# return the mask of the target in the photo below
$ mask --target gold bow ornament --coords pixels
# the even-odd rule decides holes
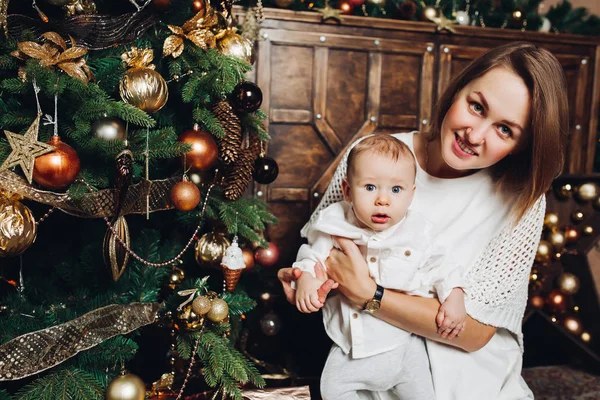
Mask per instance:
[[[72,47],[68,48],[66,43],[62,37],[56,32],[45,32],[42,36],[45,40],[42,45],[32,41],[18,42],[18,49],[10,54],[22,60],[26,60],[29,58],[37,59],[42,66],[51,68],[58,67],[70,76],[83,82],[86,84],[94,78],[83,56],[87,53],[87,49],[81,47],[77,47],[74,39],[70,37]],[[22,67],[19,70],[19,77],[25,80],[25,73]]]

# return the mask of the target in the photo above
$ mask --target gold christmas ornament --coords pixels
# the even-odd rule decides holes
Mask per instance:
[[[232,57],[236,57],[245,61],[250,64],[253,64],[255,60],[254,44],[249,40],[236,33],[234,29],[228,29],[224,37],[217,42],[217,49],[224,55]]]
[[[576,275],[566,272],[568,273],[563,273],[557,278],[558,285],[562,293],[569,295],[572,295],[578,292],[580,287],[580,283],[579,279]]]
[[[197,46],[204,50],[216,47],[216,40],[224,35],[224,31],[225,25],[217,12],[210,6],[210,2],[206,1],[204,7],[193,17],[187,21],[180,27],[172,25],[166,25],[173,34],[165,39],[163,46],[163,57],[171,56],[175,58],[179,57],[183,52],[185,45],[184,39],[188,39]]]
[[[594,234],[594,228],[591,226],[587,225],[582,228],[582,231],[585,235],[590,236]]]
[[[571,244],[577,242],[579,238],[579,232],[575,228],[571,226],[567,226],[566,228],[565,226],[565,243],[567,244]]]
[[[211,265],[218,265],[223,257],[227,248],[231,245],[230,240],[223,233],[217,232],[208,232],[200,237],[200,238],[196,244],[195,251],[195,256],[196,262],[200,265],[208,264]]]
[[[576,195],[578,200],[583,201],[589,201],[595,199],[598,195],[598,187],[593,183],[585,183],[580,186],[577,189]]]
[[[81,15],[96,14],[97,9],[95,4],[93,0],[71,0],[68,4],[63,7],[66,11],[66,15],[69,16]]]
[[[536,251],[535,261],[541,263],[546,263],[550,258],[551,251],[551,247],[550,243],[544,240],[541,240],[538,246],[537,253]]]
[[[576,223],[578,223],[584,220],[585,216],[583,212],[579,210],[575,210],[571,215],[571,220]]]
[[[38,133],[41,114],[38,115],[23,136],[6,130],[4,132],[12,151],[0,167],[0,170],[11,168],[15,166],[20,166],[28,182],[32,183],[33,171],[36,157],[55,151],[55,147],[49,144],[38,141]]]
[[[544,223],[544,227],[548,229],[552,229],[558,226],[559,220],[558,214],[553,212],[549,212],[545,214]]]
[[[41,35],[46,40],[41,45],[35,42],[28,41],[18,43],[18,49],[10,54],[22,60],[33,58],[38,60],[41,66],[46,67],[58,67],[70,76],[87,84],[93,77],[91,71],[87,65],[83,56],[87,54],[87,49],[82,47],[77,47],[74,39],[70,37],[72,47],[67,49],[66,41],[56,32],[46,32]],[[18,74],[23,77],[22,71]]]
[[[208,297],[204,296],[198,296],[193,300],[192,305],[192,311],[196,314],[202,316],[206,315],[210,310],[212,306],[212,302],[211,301]]]
[[[201,195],[200,191],[196,185],[185,177],[184,180],[173,186],[170,193],[170,198],[173,205],[177,210],[184,211],[191,211],[199,204]]]
[[[564,318],[563,324],[569,331],[575,335],[578,335],[582,333],[583,329],[583,327],[580,321],[577,317],[573,316],[568,316]]]
[[[133,374],[126,374],[117,377],[110,382],[106,390],[106,400],[144,400],[145,396],[145,384],[140,378]]]
[[[151,113],[159,111],[166,103],[168,99],[168,88],[164,79],[158,72],[154,71],[154,65],[150,64],[153,58],[153,49],[139,49],[133,46],[131,50],[121,55],[122,60],[130,67],[120,82],[120,94],[123,101],[141,109],[146,112]]]
[[[187,331],[196,331],[201,329],[204,323],[204,318],[194,312],[192,308],[192,304],[185,305],[180,312],[179,310],[177,317],[178,321],[178,325],[182,328]]]
[[[177,287],[185,278],[185,272],[180,268],[173,266],[173,267],[169,280],[169,285],[168,283],[169,288],[173,290],[177,288]]]
[[[560,199],[563,200],[570,199],[568,198],[572,197],[573,192],[573,188],[571,184],[567,183],[557,188],[555,191],[556,196]]]
[[[591,341],[591,335],[587,332],[583,332],[581,335],[582,342],[583,341],[587,343]]]
[[[110,267],[112,276],[114,281],[118,280],[124,272],[129,258],[129,254],[126,250],[120,243],[117,238],[117,236],[124,242],[128,249],[130,247],[131,241],[128,226],[124,216],[120,216],[112,225],[113,231],[108,229],[104,238],[103,249],[104,262]],[[114,229],[117,235],[113,234]]]
[[[340,23],[341,23],[341,17],[342,11],[338,9],[331,7],[328,0],[326,0],[325,3],[325,7],[323,8],[312,8],[316,11],[319,12],[322,16],[322,20],[323,22],[327,20],[332,19]],[[383,1],[385,4],[385,0],[374,0],[377,1]]]
[[[8,38],[7,14],[8,10],[9,0],[0,0],[0,27],[4,32],[5,36]]]
[[[432,6],[428,6],[423,8],[422,13],[422,17],[421,19],[425,21],[432,21],[436,18],[439,18],[440,14],[439,10],[436,8]]]
[[[0,257],[10,257],[20,255],[35,241],[37,233],[37,226],[33,215],[29,209],[19,201],[7,197],[0,192]]]
[[[223,321],[227,317],[229,313],[228,304],[224,300],[219,298],[215,298],[212,302],[211,310],[205,315],[210,321],[219,323]]]
[[[557,230],[553,230],[549,235],[549,239],[550,243],[554,246],[555,251],[559,251],[563,248],[565,243],[565,239],[564,235],[561,231]]]
[[[91,130],[94,136],[95,137],[106,141],[121,140],[126,140],[126,130],[124,125],[122,121],[117,118],[109,117],[105,117],[95,121],[92,125]]]

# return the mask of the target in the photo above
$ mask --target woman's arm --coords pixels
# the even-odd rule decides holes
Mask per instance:
[[[483,324],[469,317],[467,318],[465,331],[458,337],[445,334],[439,335],[436,323],[436,317],[440,304],[437,299],[423,298],[389,290],[386,290],[377,317],[400,328],[435,341],[448,344],[470,352],[478,350],[487,344],[496,331],[495,327]],[[369,275],[367,266],[363,256],[357,246],[350,240],[343,238],[335,237],[342,250],[333,249],[327,261],[327,272],[329,277],[339,284],[338,288],[351,302],[360,307],[370,300],[375,292],[376,284]]]

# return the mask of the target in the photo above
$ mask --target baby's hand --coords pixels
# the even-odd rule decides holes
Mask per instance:
[[[444,338],[452,339],[465,330],[466,311],[465,307],[463,290],[459,288],[454,288],[441,306],[437,315],[436,320],[438,327],[438,333]]]
[[[322,281],[314,277],[309,272],[303,272],[299,279],[296,282],[296,305],[298,310],[304,313],[316,312],[325,304],[319,300],[318,292],[317,292],[323,283]]]

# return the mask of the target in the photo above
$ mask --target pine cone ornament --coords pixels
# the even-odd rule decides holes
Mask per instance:
[[[226,101],[219,101],[213,108],[213,112],[219,120],[225,132],[225,137],[216,139],[219,150],[218,150],[220,159],[225,165],[230,165],[236,162],[240,154],[243,150],[241,123],[230,104]]]
[[[256,135],[252,135],[249,139],[249,147],[245,149],[240,149],[239,156],[235,163],[225,166],[224,177],[224,195],[227,200],[235,200],[241,197],[248,185],[252,179],[254,164],[261,151],[261,145],[260,140]]]

